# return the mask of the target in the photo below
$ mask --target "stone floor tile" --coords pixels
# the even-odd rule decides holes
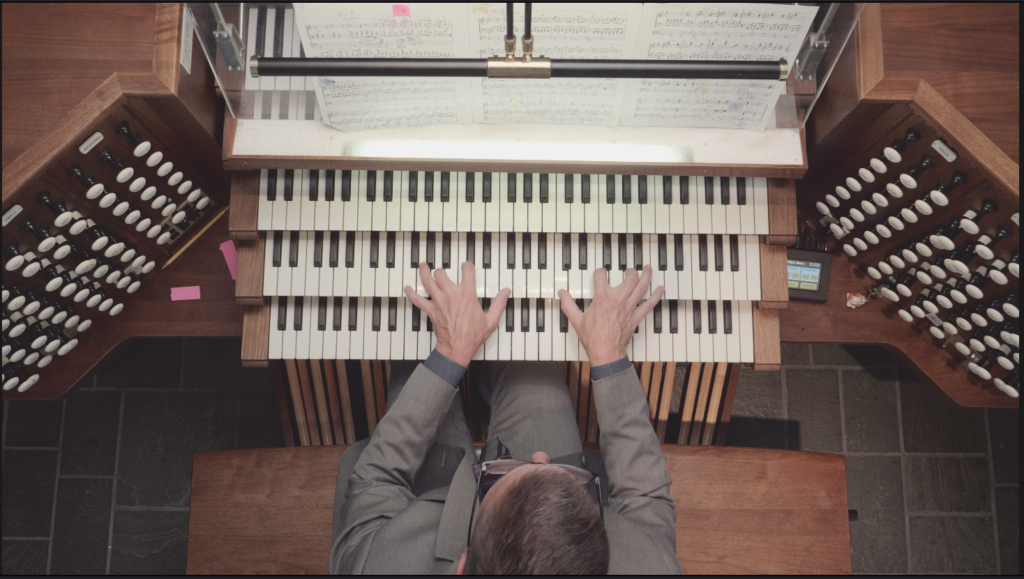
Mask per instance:
[[[60,430],[64,401],[13,400],[9,402],[8,417],[8,430],[5,443],[7,447],[57,447],[60,439]]]
[[[896,370],[882,369],[873,373],[863,370],[842,370],[844,412],[848,452],[900,452],[897,403]]]
[[[267,368],[243,368],[241,362],[241,338],[189,338],[185,340],[183,362],[183,385],[187,388],[232,389],[254,389],[272,391],[271,374]]]
[[[905,367],[900,367],[899,374],[904,448],[906,452],[987,453],[988,446],[984,422],[984,411],[980,409],[959,407],[946,400],[931,386],[923,384]]]
[[[757,372],[747,369],[742,369],[737,387],[732,414],[726,439],[729,446],[785,449],[785,437],[786,421],[784,421],[781,376],[780,372]]]
[[[91,479],[61,478],[58,484],[56,514],[54,524],[53,545],[50,572],[54,574],[106,574],[108,540],[113,488],[113,479]]]
[[[911,516],[910,524],[911,573],[959,573],[990,574],[996,572],[996,554],[993,522],[990,517],[934,516]]]
[[[843,452],[838,371],[830,369],[784,369],[787,398],[787,419],[792,424],[789,437],[789,449],[836,453]]]
[[[1000,572],[1005,575],[1016,575],[1020,574],[1019,565],[1020,540],[1019,535],[1019,487],[999,487],[995,489],[996,499],[996,510],[998,527],[1000,559],[1001,564]]]
[[[47,562],[49,550],[49,540],[16,540],[2,539],[2,575],[45,575],[47,571]]]
[[[995,483],[1019,483],[1020,436],[1019,431],[1019,408],[1011,409],[988,409],[988,415]]]
[[[61,475],[91,475],[110,476],[114,475],[120,414],[121,392],[111,391],[96,391],[89,389],[83,389],[73,393],[67,400],[64,435],[62,445]]]
[[[783,366],[796,365],[810,365],[810,351],[811,345],[803,343],[793,343],[783,342],[781,345],[781,362]]]
[[[909,455],[905,458],[908,513],[929,512],[957,513],[972,512],[991,512],[991,482],[986,458],[928,457]]]
[[[187,545],[189,515],[188,511],[129,511],[117,510],[114,516],[114,533],[111,550],[111,574],[132,575],[160,574],[165,575],[184,575],[186,571]]]
[[[850,456],[846,460],[847,472],[848,508],[858,512],[858,520],[850,523],[852,560],[854,573],[904,573],[907,569],[906,537],[901,463],[899,457],[864,457]]]
[[[176,388],[181,384],[182,338],[145,338],[131,340],[106,363],[96,376],[95,386],[114,388]]]
[[[892,367],[895,363],[895,359],[892,353],[886,348],[881,346],[862,344],[848,344],[816,343],[811,345],[814,366],[856,366],[868,368],[879,367]]]
[[[5,451],[2,472],[2,533],[4,537],[49,537],[50,533],[53,508],[54,484],[56,479],[58,452],[54,450],[9,450]]]

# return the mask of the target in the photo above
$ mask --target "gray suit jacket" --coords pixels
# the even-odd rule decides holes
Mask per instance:
[[[333,574],[371,574],[453,573],[465,548],[476,484],[472,469],[476,456],[468,449],[433,442],[436,431],[458,391],[422,365],[418,366],[370,439],[351,446],[340,459],[335,511],[334,538],[328,569]],[[610,491],[604,513],[610,548],[610,574],[680,574],[681,569],[675,553],[675,503],[669,493],[671,482],[665,468],[665,460],[648,418],[648,405],[633,367],[593,383],[601,432],[600,445]]]

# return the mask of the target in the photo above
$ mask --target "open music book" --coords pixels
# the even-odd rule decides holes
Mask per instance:
[[[786,84],[778,81],[724,80],[587,79],[329,78],[324,77],[315,85],[322,118],[332,127],[347,131],[454,124],[529,124],[616,127],[715,127],[764,131]],[[533,5],[532,32],[536,40],[535,55],[558,59],[786,60],[793,63],[818,7],[774,4],[550,4]],[[503,3],[459,4],[293,4],[304,55],[312,57],[363,58],[483,58],[504,54],[505,11]],[[515,31],[518,38],[523,34],[523,7],[516,4]]]

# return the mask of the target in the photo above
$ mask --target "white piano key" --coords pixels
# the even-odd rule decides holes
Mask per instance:
[[[661,324],[661,332],[658,338],[660,346],[660,360],[666,362],[675,361],[675,350],[674,339],[676,335],[672,334],[670,330],[670,313],[668,300],[663,298],[657,307],[661,308],[662,313]],[[671,379],[667,375],[665,379]]]
[[[562,268],[563,244],[563,234],[553,234],[549,240],[553,247],[553,260],[549,266],[553,268],[554,284],[554,297],[557,298],[559,289],[569,290],[569,271]]]
[[[653,311],[644,317],[644,323],[646,327],[645,345],[646,351],[646,355],[645,360],[650,361],[662,361],[661,355],[660,332],[655,334]]]
[[[660,176],[653,176],[650,182],[653,188],[650,192],[650,196],[649,203],[654,203],[654,212],[655,232],[661,234],[666,234],[670,232],[669,225],[675,202],[675,198],[670,198],[668,204],[665,203],[664,177]],[[677,188],[672,188],[671,191],[674,195],[678,194]],[[678,179],[674,177],[670,177],[670,184],[672,179]]]
[[[551,359],[555,361],[568,361],[566,354],[565,346],[567,333],[562,333],[560,328],[561,320],[561,314],[560,301],[558,298],[549,300],[550,323],[551,341]]]
[[[701,196],[703,192],[702,184],[703,178],[699,178],[695,176],[681,176],[679,183],[678,199],[682,200],[682,183],[685,179],[688,184],[688,203],[682,205],[683,223],[683,228],[675,232],[690,234],[697,233],[699,229],[700,212],[699,208],[703,201]]]
[[[707,299],[707,276],[706,272],[700,270],[700,247],[698,235],[692,235],[690,241],[691,254],[687,269],[691,272],[692,288],[692,299],[699,300]],[[710,270],[712,262],[709,255],[708,265]]]
[[[383,264],[388,277],[388,295],[392,297],[400,297],[404,295],[405,275],[405,271],[409,269],[408,256],[408,250],[405,245],[405,238],[402,232],[393,232],[394,238],[394,263],[392,268],[387,268],[387,234],[383,234],[384,239],[383,256]]]
[[[330,226],[330,204],[326,199],[326,178],[327,170],[312,170],[310,173],[310,180],[312,180],[312,176],[315,172],[317,181],[317,196],[313,206],[314,230],[323,231],[328,230]]]
[[[500,286],[500,273],[501,269],[499,265],[500,255],[500,234],[494,233],[490,235],[490,250],[491,254],[490,267],[486,268],[482,266],[481,271],[484,277],[485,290],[483,294],[484,297],[493,298],[503,287]],[[481,264],[483,264],[483,251],[484,243],[483,239],[486,234],[481,234]]]
[[[753,346],[754,335],[752,319],[752,309],[753,305],[751,301],[740,301],[738,305],[739,316],[738,316],[740,335],[740,361],[743,363],[754,363]]]
[[[520,173],[514,173],[515,183],[515,201],[512,205],[513,215],[512,222],[514,232],[523,232],[528,231],[528,210],[529,206],[524,202],[524,174]]]
[[[656,239],[653,234],[644,234],[641,236],[643,260],[643,265],[651,265],[653,271],[658,268],[657,257],[657,246]],[[646,299],[650,297],[653,290],[659,285],[664,285],[660,283],[656,285],[653,282],[653,274],[652,281],[648,283],[644,297]],[[642,267],[638,269],[638,274],[642,274]],[[652,249],[652,238],[655,238],[653,241],[654,245]]]
[[[260,172],[257,214],[257,229],[260,231],[267,231],[271,229],[273,204],[268,198],[268,189],[269,169],[261,169]]]
[[[292,276],[293,268],[290,267],[289,261],[291,241],[289,232],[285,231],[282,235],[281,265],[278,269],[277,280],[278,278],[277,295],[286,296],[297,295],[291,291],[292,285]]]
[[[322,260],[319,275],[319,283],[318,294],[321,296],[334,296],[335,269],[344,269],[342,261],[343,256],[341,238],[342,234],[338,233],[339,239],[338,255],[339,259],[338,267],[332,268],[330,260],[331,250],[331,232],[325,231],[323,235]]]
[[[570,207],[571,219],[570,231],[577,232],[599,233],[601,221],[598,200],[599,186],[597,185],[598,177],[593,175],[574,175],[574,194],[573,203]],[[582,186],[584,177],[589,181],[591,194],[589,203],[583,203]]]
[[[728,227],[727,220],[727,211],[722,199],[723,191],[721,185],[723,178],[728,183],[728,178],[713,177],[714,189],[714,202],[712,206],[712,213],[711,228],[709,232],[722,232],[726,231]],[[734,191],[730,188],[730,197],[734,196]]]
[[[728,354],[727,349],[728,341],[724,329],[723,304],[721,300],[716,300],[716,306],[714,314],[717,323],[716,332],[713,337],[715,357],[712,361],[720,362],[724,362],[728,361]]]
[[[375,190],[374,201],[370,204],[372,208],[372,218],[369,222],[369,228],[374,231],[383,231],[387,229],[387,203],[383,202],[384,180],[384,171],[376,171]]]
[[[543,237],[546,238],[545,256],[546,262],[546,269],[538,269],[539,277],[540,298],[551,299],[557,297],[555,293],[555,273],[554,250],[554,237],[561,235],[558,233],[542,233],[538,235],[538,267],[540,251],[539,239]]]
[[[310,302],[310,313],[308,317],[310,323],[309,330],[308,359],[315,360],[320,360],[324,358],[324,336],[329,326],[329,307],[325,308],[325,315],[324,319],[325,325],[321,329],[320,322],[320,297],[306,297]],[[329,298],[324,297],[325,305],[329,305]]]
[[[433,174],[433,200],[426,204],[428,215],[428,226],[430,231],[445,231],[444,214],[445,204],[441,202],[441,172],[436,170]]]
[[[337,333],[336,344],[336,354],[335,358],[339,360],[356,359],[351,354],[351,346],[354,332],[349,329],[352,315],[355,311],[350,306],[350,298],[346,297],[335,297],[335,300],[341,300],[342,316],[342,321],[340,329]]]
[[[673,300],[676,304],[676,314],[677,324],[675,333],[671,333],[671,303],[666,304],[665,310],[664,327],[663,332],[667,332],[671,339],[671,356],[669,360],[677,362],[683,362],[687,361],[687,343],[685,327],[685,302],[678,300]]]
[[[548,299],[540,299],[535,302],[536,308],[539,308],[540,315],[543,316],[543,330],[538,323],[537,314],[535,309],[534,317],[532,324],[537,340],[538,360],[543,361],[552,361],[552,329],[551,304],[552,300]]]
[[[516,297],[514,305],[515,310],[514,323],[512,335],[511,360],[528,360],[525,349],[526,339],[526,332],[522,330],[524,318],[529,322],[529,306],[527,301],[525,309],[521,299]]]
[[[473,230],[472,217],[473,204],[466,203],[466,173],[461,172],[451,174],[452,184],[452,194],[456,207],[457,212],[455,229],[459,232],[468,232]]]
[[[646,203],[640,205],[641,217],[641,228],[636,231],[641,232],[653,233],[657,230],[656,207],[656,187],[654,183],[656,180],[660,180],[660,176],[654,176],[642,175],[638,177],[638,186],[640,181],[646,181]],[[640,201],[638,193],[634,200]]]
[[[483,201],[483,179],[484,173],[478,172],[473,174],[473,203],[471,204],[469,231],[479,231],[483,230],[486,224],[486,216],[485,212],[487,207]],[[482,263],[478,260],[477,264]],[[468,186],[468,178],[467,180],[467,188]]]
[[[306,101],[301,94],[289,92],[281,92],[282,96],[282,99],[287,98],[288,112],[288,120],[301,120],[305,119]]]
[[[293,58],[299,58],[301,53],[300,49],[301,45],[301,38],[297,22],[294,21],[294,11],[291,9],[286,9],[286,17],[290,33],[286,38],[285,51],[286,57]],[[289,77],[289,83],[288,90],[292,90],[294,94],[299,91],[305,91],[306,77]]]
[[[528,329],[525,333],[524,337],[525,341],[525,355],[524,359],[528,361],[536,361],[541,359],[539,350],[540,336],[537,326],[537,317],[538,307],[542,312],[544,307],[543,301],[536,299],[530,299],[528,302],[528,310],[524,311],[524,316],[528,322]]]
[[[694,333],[693,328],[694,312],[693,308],[694,300],[687,300],[684,302],[680,302],[680,316],[685,310],[685,324],[681,316],[680,323],[680,333],[685,334],[686,346],[686,360],[693,362],[702,360],[701,343],[700,335]]]
[[[365,330],[363,334],[365,342],[363,352],[363,359],[375,360],[381,358],[378,354],[380,330],[383,326],[378,326],[379,330],[374,330],[373,324],[374,316],[374,310],[373,306],[375,298],[371,297],[366,297],[363,302],[366,308],[364,315]],[[381,314],[378,320],[383,321],[383,317]],[[378,310],[380,315],[382,310]]]
[[[523,245],[523,233],[516,233],[514,236],[514,247],[509,247],[508,251],[515,263],[514,269],[512,271],[512,296],[517,299],[525,296],[527,291],[526,286],[526,273],[523,267],[523,257],[522,253]],[[507,267],[507,262],[502,262],[503,267]]]
[[[356,232],[356,236],[359,241],[357,247],[361,249],[361,255],[360,260],[361,264],[360,271],[361,282],[360,284],[359,293],[353,295],[366,296],[372,296],[377,295],[375,292],[376,276],[377,270],[370,267],[371,232],[367,231]]]
[[[589,361],[589,357],[583,344],[578,339],[578,334],[577,336],[577,348],[578,358],[580,361],[587,362]],[[592,304],[592,300],[582,300],[583,304],[581,311],[586,312]]]
[[[415,230],[420,231],[428,231],[430,223],[430,213],[425,198],[425,188],[426,172],[421,171],[417,173],[417,194],[416,201],[413,205],[415,216]]]
[[[722,275],[725,269],[725,265],[723,263],[723,272],[716,271],[716,264],[714,235],[707,235],[708,269],[706,273],[706,299],[719,299],[722,293],[721,282]],[[723,257],[726,257],[724,253],[724,245],[723,248]]]
[[[306,279],[304,269],[306,263],[307,249],[309,242],[308,236],[311,232],[301,230],[298,234],[298,246],[296,266],[291,268],[291,288],[290,295],[301,296],[306,295],[305,285]]]
[[[413,266],[412,245],[412,237],[415,232],[404,231],[397,234],[402,240],[401,251],[400,256],[396,257],[396,268],[399,268],[402,273],[402,295],[404,295],[404,290],[405,286],[410,286],[415,292],[418,286],[416,273],[417,268]],[[418,254],[415,258],[415,264],[420,261]]]
[[[337,187],[338,192],[335,203],[339,204],[343,206],[343,227],[345,231],[358,231],[361,227],[360,222],[359,183],[359,171],[341,171],[341,173]],[[349,202],[342,201],[342,196],[341,192],[344,186],[345,174],[348,173]]]
[[[271,298],[270,329],[268,343],[268,359],[273,360],[283,359],[283,340],[284,332],[278,324],[280,312],[279,307],[279,299],[276,297]],[[287,305],[287,298],[285,302]]]
[[[494,361],[499,359],[499,334],[505,330],[505,325],[504,314],[501,314],[498,326],[487,338],[484,344],[483,351],[483,359],[489,361]],[[497,307],[497,305],[492,302],[491,307]]]
[[[297,335],[297,331],[295,328],[295,307],[296,297],[287,297],[286,323],[283,335],[282,355],[283,359],[296,359]]]
[[[643,231],[642,214],[642,209],[639,203],[639,181],[640,177],[636,175],[626,175],[622,177],[624,187],[625,181],[629,182],[631,191],[630,202],[626,207],[626,232],[635,233]]]
[[[496,359],[502,361],[511,360],[512,338],[513,329],[509,325],[509,316],[511,315],[514,323],[514,298],[509,298],[505,311],[501,314],[498,328],[496,329],[497,339],[497,346]]]
[[[487,294],[486,283],[486,274],[482,267],[483,245],[482,234],[478,232],[466,234],[474,239],[474,250],[475,254],[473,259],[476,282],[476,295],[480,298],[493,298],[494,296]]]
[[[380,328],[377,334],[377,359],[385,360],[398,359],[393,356],[391,351],[392,337],[393,332],[389,331],[390,298],[386,297],[381,297],[380,322]]]
[[[743,241],[746,246],[746,261],[747,297],[748,300],[756,301],[761,299],[760,262],[760,244],[757,236],[744,236]]]
[[[623,175],[614,175],[614,205],[609,208],[612,212],[612,231],[618,233],[624,233],[628,231],[629,218],[629,210],[623,201]],[[607,179],[604,179],[607,183]]]
[[[255,53],[257,33],[258,12],[259,8],[249,8],[246,24],[247,32],[246,39],[246,61],[248,62]],[[244,85],[245,91],[258,91],[260,86],[260,78],[254,78],[249,75],[245,75]],[[258,114],[254,114],[252,118],[259,118]]]
[[[726,357],[726,361],[732,363],[737,363],[741,362],[741,336],[739,324],[738,307],[741,302],[733,301],[728,302],[724,301],[721,304],[723,308],[723,333],[724,331],[724,317],[726,304],[731,308],[732,322],[732,329],[730,334],[725,334],[727,344]]]
[[[583,277],[580,266],[579,251],[579,233],[574,233],[570,234],[571,254],[570,252],[571,268],[568,273],[569,293],[576,299],[582,298]]]
[[[357,210],[357,222],[354,229],[361,231],[370,228],[373,221],[373,203],[367,201],[368,175],[368,171],[352,171],[353,182],[352,193],[352,197],[356,204]]]
[[[498,227],[494,229],[487,228],[487,231],[493,231],[496,235],[500,232],[509,232],[514,231],[514,204],[508,201],[508,173],[492,173],[492,204],[496,204],[498,214],[497,221]],[[488,207],[489,211],[495,207]],[[490,213],[487,220],[491,219]]]
[[[366,267],[363,260],[365,250],[362,241],[362,232],[356,231],[353,236],[353,267],[349,268],[347,274],[348,287],[346,296],[362,296],[362,277],[364,277]],[[343,256],[340,262],[345,263]],[[346,240],[346,253],[347,251],[347,238]]]
[[[526,204],[526,226],[523,232],[536,232],[544,230],[543,211],[545,205],[540,202],[540,173],[531,173],[530,176],[532,192],[532,199],[530,203]],[[524,175],[524,188],[525,186],[525,177]],[[549,199],[551,192],[549,189]]]
[[[755,211],[756,203],[754,197],[754,188],[753,179],[748,177],[741,177],[736,180],[745,180],[746,186],[747,204],[739,206],[740,220],[740,225],[738,233],[748,234],[753,234],[756,232],[755,219]]]
[[[554,232],[558,230],[559,224],[558,213],[560,206],[558,202],[559,194],[559,188],[558,184],[560,175],[554,174],[546,174],[548,190],[548,202],[542,205],[543,222],[540,228],[535,231],[540,232]],[[564,205],[564,193],[562,199],[562,205]]]
[[[503,228],[511,224],[503,222],[503,214],[502,209],[505,205],[501,199],[501,192],[504,190],[500,183],[504,177],[504,173],[480,173],[481,183],[486,175],[490,175],[491,201],[484,204],[485,220],[485,228],[482,230],[496,233],[500,231],[511,230]],[[481,200],[483,200],[483,188],[481,188]]]
[[[711,233],[713,230],[713,205],[706,204],[707,196],[706,188],[708,179],[705,177],[695,177],[696,188],[690,190],[690,202],[696,210],[696,228],[692,230],[687,230],[688,233]]]
[[[736,299],[734,287],[735,281],[735,275],[731,267],[731,255],[729,235],[723,235],[723,270],[719,275],[719,291],[718,298],[724,300],[731,300]]]
[[[398,183],[398,176],[401,175],[401,188],[395,190],[395,199],[398,203],[400,216],[400,220],[397,229],[404,232],[415,230],[415,223],[416,217],[414,204],[409,199],[410,172],[401,171],[403,172],[395,172],[395,179]]]
[[[714,336],[709,332],[709,313],[708,300],[701,300],[701,307],[700,311],[701,323],[701,332],[698,337],[700,348],[701,361],[716,361],[717,359],[714,346],[715,342]]]
[[[666,274],[669,273],[668,247],[671,236],[665,234],[666,251],[665,255],[666,261],[666,269],[661,271],[661,266],[660,243],[659,234],[652,234],[644,236],[650,240],[649,241],[650,264],[652,268],[652,277],[650,286],[652,291],[659,286],[667,286]]]
[[[373,295],[378,296],[392,296],[397,297],[400,293],[392,293],[391,276],[392,272],[396,272],[395,278],[400,278],[395,269],[388,269],[386,257],[387,251],[387,232],[380,232],[378,267],[375,273],[375,286]]]
[[[591,203],[597,203],[599,224],[597,229],[602,233],[612,233],[614,230],[614,211],[616,208],[614,204],[609,204],[607,199],[607,179],[605,175],[597,175],[592,176],[591,197]],[[596,183],[597,187],[592,186]]]
[[[299,266],[304,270],[305,276],[304,286],[306,295],[315,296],[319,296],[321,267],[315,267],[314,260],[316,256],[315,247],[315,239],[317,231],[309,231],[307,232],[302,232],[306,240],[306,252],[304,257]],[[329,237],[326,244],[329,246]],[[327,265],[322,263],[323,267]]]
[[[268,8],[266,11],[265,35],[263,57],[273,57],[274,53],[273,49],[274,45],[275,22],[276,10]],[[259,77],[259,89],[265,91],[271,91],[275,89],[276,83],[275,77]]]
[[[539,269],[538,250],[539,249],[537,233],[522,234],[530,239],[530,248],[529,248],[531,260],[530,269],[526,270],[526,296],[532,299],[536,299],[540,297],[541,291],[541,270]]]
[[[457,173],[449,173],[449,202],[441,202],[443,215],[441,230],[447,232],[453,232],[457,231],[458,225],[458,214],[459,204],[457,182]],[[437,184],[437,197],[440,201],[442,189],[440,180]]]
[[[271,229],[276,230],[286,230],[288,227],[288,206],[290,203],[284,201],[284,196],[285,170],[279,168],[276,172],[276,200],[270,203],[271,209]]]
[[[746,263],[747,259],[746,252],[746,243],[745,236],[739,236],[737,240],[739,262],[739,271],[734,272],[733,277],[733,289],[734,299],[739,300],[748,300],[748,291],[747,268]]]
[[[752,177],[753,185],[753,196],[755,219],[755,230],[752,232],[758,235],[765,235],[769,234],[768,212],[768,193],[767,178],[761,177]],[[750,195],[750,191],[748,191],[748,196]]]
[[[339,332],[334,329],[334,301],[342,298],[328,297],[327,302],[326,322],[325,329],[323,333],[322,354],[322,359],[327,360],[333,360],[337,359],[337,342]]]
[[[408,200],[407,191],[404,186],[403,178],[404,172],[398,171],[391,171],[392,179],[391,201],[384,203],[387,214],[385,227],[387,231],[402,231],[402,225],[403,193],[407,194],[403,197]]]
[[[413,309],[414,306],[410,300],[404,299],[402,303],[403,317],[405,321],[404,342],[404,360],[414,360],[418,359],[418,345],[419,331],[413,331],[412,319]]]
[[[579,188],[580,176],[569,174],[550,174],[551,183],[557,192],[554,199],[556,216],[556,226],[549,230],[546,223],[544,231],[550,233],[571,231],[571,226],[574,210],[583,207],[579,204]],[[573,204],[566,203],[565,193],[566,189],[566,180],[570,180],[573,196]],[[579,219],[582,223],[583,212],[579,211]]]
[[[294,10],[285,8],[284,13],[284,27],[282,31],[283,36],[282,43],[282,57],[287,58],[292,58],[292,36],[294,28]],[[275,89],[281,91],[287,91],[291,90],[291,77],[276,77]]]
[[[730,197],[730,204],[725,207],[725,229],[720,231],[722,233],[739,234],[744,232],[742,228],[741,207],[738,203],[738,196],[737,182],[746,178],[741,177],[729,177]],[[749,190],[748,192],[748,204],[749,202]]]
[[[581,350],[583,350],[574,327],[573,328],[571,321],[567,323],[567,333],[564,334],[565,338],[565,360],[570,361],[577,361],[581,359]]]
[[[508,253],[509,249],[507,241],[508,237],[507,233],[498,233],[491,236],[497,240],[498,250],[498,263],[492,263],[492,268],[498,268],[498,291],[505,288],[516,290],[513,286],[513,271],[507,267],[508,261]]]
[[[675,270],[675,238],[674,234],[666,234],[666,243],[667,267],[666,271],[661,272],[663,282],[665,286],[665,296],[671,299],[678,299],[679,293],[679,275],[681,272]]]
[[[593,299],[594,289],[594,273],[598,265],[597,256],[598,234],[585,234],[587,261],[587,267],[581,273],[581,297],[584,299]]]
[[[366,326],[366,310],[365,303],[369,298],[357,297],[355,312],[356,316],[355,330],[349,332],[349,359],[357,360],[370,359],[365,357],[365,349],[367,338],[365,330]]]
[[[278,295],[277,291],[278,287],[277,283],[278,269],[280,269],[273,266],[274,232],[267,232],[264,254],[265,253],[263,285],[263,295],[267,296]]]

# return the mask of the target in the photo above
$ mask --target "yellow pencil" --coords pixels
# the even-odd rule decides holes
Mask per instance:
[[[231,206],[226,206],[222,211],[207,223],[199,233],[194,236],[169,259],[161,268],[161,270],[165,269],[170,265],[183,253],[229,210]]]

